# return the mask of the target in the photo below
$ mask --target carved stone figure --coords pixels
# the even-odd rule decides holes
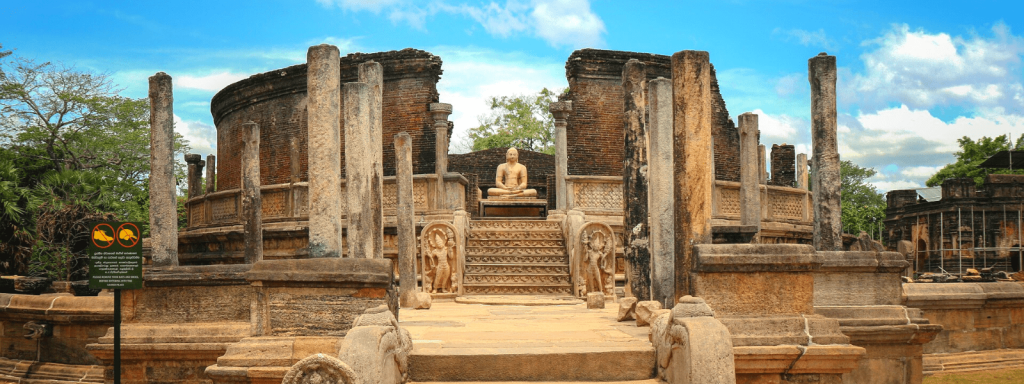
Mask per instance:
[[[461,274],[458,268],[457,245],[454,228],[450,224],[444,223],[435,223],[425,227],[421,235],[421,253],[423,261],[423,271],[424,291],[431,293],[448,293],[457,292]]]
[[[579,244],[575,247],[576,252],[573,269],[576,274],[576,293],[582,297],[588,293],[598,292],[602,293],[607,297],[614,297],[614,284],[615,262],[614,257],[615,245],[614,234],[609,226],[603,223],[591,222],[580,228],[580,233],[577,237]]]
[[[357,383],[359,379],[357,374],[344,362],[336,358],[319,353],[305,358],[293,365],[283,378],[282,384],[324,384],[328,383],[347,384],[353,384]]]
[[[488,189],[488,198],[500,198],[537,197],[537,190],[527,188],[527,171],[526,167],[518,162],[518,151],[514,148],[509,148],[506,153],[506,158],[507,162],[498,166],[496,173],[496,179],[495,183],[496,187]]]

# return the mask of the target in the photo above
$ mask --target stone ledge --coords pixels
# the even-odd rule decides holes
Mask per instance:
[[[146,287],[195,286],[242,285],[248,285],[244,275],[253,267],[249,264],[233,264],[227,265],[184,266],[157,268],[145,268],[143,279]]]
[[[702,272],[786,272],[815,271],[822,265],[823,257],[815,252],[812,246],[808,245],[776,244],[716,244],[712,245],[694,245],[697,271]]]
[[[848,251],[819,251],[817,253],[823,256],[822,272],[852,272],[875,273],[901,273],[909,264],[898,252]]]
[[[927,354],[923,356],[923,374],[928,375],[967,372],[1008,368],[1018,368],[1024,365],[1024,349],[1001,349],[997,350],[943,354]]]
[[[49,323],[70,324],[93,323],[97,322],[108,323],[113,322],[113,296],[73,296],[65,294],[30,295],[14,294],[0,294],[0,319],[33,320],[44,320]]]
[[[245,279],[251,282],[259,282],[265,285],[281,284],[298,285],[305,283],[316,283],[320,286],[343,287],[384,286],[391,284],[393,277],[393,268],[391,259],[335,258],[312,258],[310,259],[264,260],[253,265],[251,270],[245,274]]]
[[[769,374],[836,373],[840,374],[849,372],[856,368],[859,360],[866,352],[864,348],[848,345],[820,345],[810,346],[781,345],[777,346],[742,346],[733,348],[735,358],[737,374]]]

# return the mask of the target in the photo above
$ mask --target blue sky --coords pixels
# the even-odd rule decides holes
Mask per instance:
[[[208,101],[221,87],[251,75],[303,62],[308,46],[326,42],[340,46],[342,54],[414,48],[426,50],[442,57],[444,73],[438,87],[442,102],[454,104],[453,152],[459,150],[465,131],[487,112],[486,97],[531,93],[543,88],[565,88],[564,62],[573,50],[586,47],[666,54],[686,49],[707,50],[717,70],[722,93],[732,116],[751,111],[759,114],[763,144],[794,143],[799,152],[810,152],[807,59],[824,50],[837,56],[839,68],[839,140],[841,157],[880,171],[871,181],[881,190],[916,187],[953,158],[957,138],[1024,134],[1024,43],[1023,6],[1011,1],[930,2],[856,1],[699,1],[634,2],[595,0],[471,1],[449,0],[296,0],[269,2],[24,2],[6,1],[0,7],[5,20],[0,27],[0,44],[18,55],[44,61],[58,61],[111,75],[127,97],[146,97],[147,77],[160,70],[174,77],[176,127],[190,140],[195,153],[215,153],[215,134]]]

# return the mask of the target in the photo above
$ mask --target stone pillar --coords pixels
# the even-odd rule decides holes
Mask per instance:
[[[840,189],[840,158],[837,150],[836,65],[836,58],[823,52],[808,61],[810,87],[811,91],[811,130],[813,154],[813,192],[814,222],[812,243],[817,251],[842,251]]]
[[[308,97],[307,112],[308,118],[309,216],[309,257],[341,257],[342,253],[343,214],[341,199],[345,198],[341,193],[341,130],[339,117],[341,112],[340,75],[340,53],[337,47],[324,44],[309,48],[307,55],[307,93]]]
[[[711,171],[713,160],[711,145],[712,106],[710,77],[711,71],[708,51],[687,51],[676,52],[671,59],[673,90],[674,172],[676,183],[674,193],[675,221],[675,241],[676,263],[675,267],[676,297],[683,297],[693,291],[690,273],[695,266],[694,245],[711,243],[712,234],[711,229],[712,199],[714,175]]]
[[[187,165],[187,198],[190,199],[199,195],[202,194],[202,173],[205,163],[199,154],[187,154],[183,157]]]
[[[648,83],[648,134],[649,140],[648,175],[657,175],[648,179],[648,204],[652,285],[651,289],[652,299],[662,303],[663,308],[672,307],[675,293],[674,211],[672,199],[665,198],[673,195],[674,187],[673,168],[673,123],[672,84],[670,80],[660,77]]]
[[[400,306],[404,308],[414,304],[417,283],[416,268],[416,238],[414,216],[414,207],[413,180],[411,138],[409,134],[405,132],[396,133],[394,140],[396,163],[397,205],[396,209],[397,223],[397,245],[400,280]]]
[[[755,151],[764,147],[757,144],[758,136],[758,115],[748,112],[738,116],[740,140],[740,221],[742,226],[755,226],[760,227],[761,217],[759,177],[759,170],[757,161],[758,157]]]
[[[290,183],[297,183],[301,181],[301,172],[300,143],[298,137],[292,136],[289,141],[290,174]]]
[[[645,65],[636,59],[631,59],[625,64],[622,74],[622,84],[624,95],[624,157],[623,166],[624,228],[626,228],[623,245],[625,262],[630,266],[631,273],[626,278],[634,296],[640,301],[651,301],[651,256],[649,247],[648,208],[647,131],[646,126],[647,104],[645,94],[647,86]]]
[[[263,260],[262,209],[262,202],[260,190],[261,185],[259,148],[260,144],[260,127],[254,122],[250,121],[242,125],[242,140],[243,146],[241,160],[242,192],[243,231],[244,245],[244,256],[246,264],[253,264]]]
[[[567,210],[566,189],[565,179],[567,175],[567,156],[566,129],[567,123],[566,119],[572,110],[572,101],[551,102],[549,109],[554,118],[555,134],[555,178],[556,210],[563,211]]]
[[[216,191],[216,156],[212,154],[208,154],[206,161],[206,178],[205,191],[207,194],[212,193]]]
[[[152,266],[157,267],[178,266],[178,229],[177,206],[175,188],[173,149],[174,140],[173,127],[173,103],[172,78],[165,73],[159,72],[149,78],[149,97],[151,105],[150,125],[151,129],[150,136],[151,167],[149,184],[150,196],[150,234],[152,249]]]
[[[371,125],[371,89],[368,84],[356,82],[343,84],[346,164],[346,184],[348,215],[347,240],[349,257],[360,258],[382,258],[383,243],[382,186],[382,147],[376,146]]]
[[[758,163],[759,171],[758,177],[759,183],[767,185],[768,179],[768,175],[766,157],[766,146],[762,144],[758,144]]]
[[[796,187],[801,189],[808,190],[808,172],[807,155],[802,153],[797,155],[796,166]]]
[[[437,208],[444,210],[451,208],[447,204],[444,176],[447,172],[448,149],[449,145],[448,130],[448,117],[452,111],[452,105],[445,103],[430,103],[429,110],[433,117],[436,136],[436,159],[435,166],[436,182]]]
[[[770,157],[771,165],[771,179],[772,185],[794,188],[795,182],[795,146],[784,143],[780,145],[773,144]]]

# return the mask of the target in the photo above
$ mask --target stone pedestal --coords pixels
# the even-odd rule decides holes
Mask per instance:
[[[479,202],[479,212],[482,217],[521,218],[543,218],[547,216],[547,200],[528,198],[520,198],[518,199],[486,199]]]
[[[737,383],[766,382],[839,382],[844,374],[856,368],[859,360],[865,353],[864,348],[850,345],[850,339],[841,332],[839,321],[816,314],[814,306],[814,274],[823,264],[823,256],[815,253],[811,246],[766,244],[695,245],[696,268],[693,274],[694,296],[704,299],[714,312],[715,318],[725,325],[732,337]]]
[[[922,382],[922,345],[932,340],[942,327],[922,318],[920,309],[902,307],[901,271],[909,264],[896,252],[817,252],[824,260],[823,266],[814,276],[814,304],[816,313],[839,320],[841,332],[849,337],[852,344],[866,349],[866,354],[854,370],[843,375],[843,382],[847,384],[874,382],[909,384]],[[851,287],[856,287],[856,292],[851,294]]]

